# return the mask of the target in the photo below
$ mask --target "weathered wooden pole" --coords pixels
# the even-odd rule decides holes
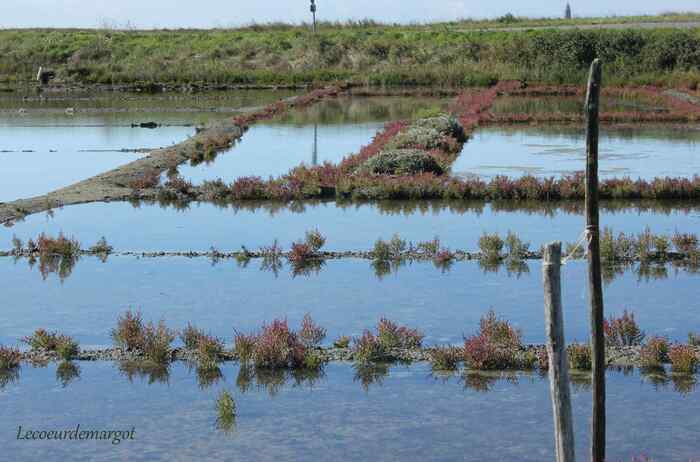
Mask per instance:
[[[312,30],[315,35],[317,29],[316,24],[316,15],[317,7],[315,3],[315,0],[311,0],[310,10],[312,14]]]
[[[553,410],[555,437],[556,458],[557,462],[575,462],[575,451],[571,399],[565,337],[564,333],[563,312],[561,297],[561,242],[555,242],[545,245],[543,270],[545,321],[550,384],[550,392]]]
[[[605,342],[603,329],[604,313],[601,273],[598,186],[599,105],[602,76],[601,62],[597,58],[591,65],[585,108],[587,125],[586,130],[587,156],[586,171],[586,196],[585,200],[588,240],[588,270],[590,309],[593,384],[592,391],[593,402],[591,456],[592,462],[604,462],[605,458],[606,425],[605,396]]]

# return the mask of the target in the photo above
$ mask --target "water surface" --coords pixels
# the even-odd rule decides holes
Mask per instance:
[[[44,231],[54,236],[60,232],[76,237],[87,248],[103,236],[118,250],[157,251],[207,251],[213,246],[220,250],[239,250],[242,245],[254,249],[271,244],[276,238],[285,249],[302,237],[307,230],[317,228],[327,237],[326,250],[369,250],[378,238],[389,239],[397,233],[407,240],[415,242],[429,240],[438,235],[446,247],[476,251],[479,237],[485,232],[499,232],[503,238],[510,229],[535,248],[553,240],[576,242],[585,226],[585,219],[581,213],[570,213],[566,207],[559,209],[525,209],[505,210],[497,204],[458,202],[407,202],[353,204],[302,202],[288,205],[243,203],[238,207],[221,208],[209,203],[194,203],[184,209],[143,204],[136,208],[127,202],[83,204],[53,210],[52,215],[42,214],[32,215],[10,227],[0,227],[0,249],[10,249],[13,234],[25,241]],[[619,232],[638,233],[649,227],[654,233],[672,235],[675,231],[694,232],[700,223],[700,212],[695,207],[659,209],[636,208],[632,201],[627,208],[609,209],[603,204],[601,215],[601,227],[610,227]],[[95,219],[101,216],[109,216],[109,220]]]
[[[111,257],[105,264],[95,257],[83,257],[64,281],[53,273],[42,279],[38,266],[30,268],[25,259],[0,258],[0,272],[3,276],[3,316],[0,322],[0,343],[14,344],[37,328],[54,329],[76,337],[83,345],[111,345],[110,333],[119,315],[129,308],[141,310],[146,320],[164,319],[171,327],[181,329],[191,322],[231,342],[234,330],[252,331],[275,318],[288,318],[291,325],[297,326],[307,311],[328,331],[327,344],[341,335],[360,336],[364,329],[373,327],[382,316],[425,331],[427,344],[462,342],[462,336],[476,331],[481,317],[491,308],[523,330],[523,341],[537,343],[545,341],[541,261],[529,261],[519,268],[502,268],[496,271],[481,267],[476,261],[455,263],[448,271],[436,268],[432,262],[409,263],[386,274],[378,273],[371,261],[350,259],[328,261],[319,271],[304,275],[295,274],[287,262],[275,272],[261,268],[261,260],[252,260],[245,268],[232,259],[213,264],[209,259],[179,257],[159,258]],[[690,331],[700,332],[700,306],[696,297],[700,274],[663,266],[652,278],[641,277],[632,269],[622,270],[604,289],[606,313],[618,315],[627,309],[635,312],[640,326],[650,334],[658,334],[685,341]],[[585,341],[589,335],[586,262],[574,261],[564,266],[562,278],[567,340]]]
[[[323,376],[313,380],[294,380],[282,374],[249,381],[236,364],[222,366],[220,381],[199,386],[196,373],[180,363],[172,366],[169,375],[149,384],[148,377],[133,376],[131,382],[111,363],[77,363],[81,373],[64,387],[54,364],[42,369],[23,367],[19,380],[0,390],[0,426],[5,429],[0,437],[6,455],[12,460],[67,460],[79,452],[83,458],[94,460],[232,460],[351,460],[532,461],[553,460],[553,425],[547,378],[519,373],[513,374],[507,380],[455,377],[448,379],[434,378],[426,364],[403,367],[397,366],[362,378],[350,364],[329,364]],[[608,453],[611,460],[628,460],[643,453],[657,460],[685,462],[698,456],[697,430],[700,405],[696,391],[677,393],[672,385],[654,386],[636,373],[626,374],[611,371],[607,373]],[[83,429],[135,429],[135,440],[113,445],[108,442],[48,442],[18,441],[15,437],[19,424],[25,429],[73,429],[79,423]],[[584,387],[574,387],[572,399],[577,457],[584,459],[589,446],[590,392]],[[215,400],[224,388],[232,392],[238,409],[235,424],[226,431],[217,428]]]
[[[479,129],[471,140],[465,144],[461,154],[451,168],[456,176],[476,176],[490,178],[499,175],[518,177],[527,174],[543,177],[559,176],[585,170],[585,132],[583,127],[564,126],[546,127],[517,126],[513,127],[488,127]],[[690,177],[700,174],[700,153],[697,148],[700,137],[700,131],[667,128],[651,126],[631,129],[616,129],[601,127],[599,174],[601,178],[624,177],[651,179],[657,177]]]

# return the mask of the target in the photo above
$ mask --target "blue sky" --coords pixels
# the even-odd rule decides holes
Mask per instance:
[[[128,23],[139,28],[166,27],[216,27],[275,21],[298,22],[309,19],[308,0],[102,0],[0,0],[0,27],[94,27],[110,23],[121,27]],[[485,18],[500,16],[508,12],[518,15],[534,17],[558,16],[563,13],[566,0],[541,0],[534,2],[507,0],[491,0],[487,2],[470,0],[317,0],[320,19],[337,20],[369,18],[389,22],[423,22],[455,19],[464,17]],[[572,8],[576,16],[598,16],[640,14],[653,14],[668,11],[700,11],[700,2],[696,0],[669,0],[662,2],[655,0],[572,0]]]

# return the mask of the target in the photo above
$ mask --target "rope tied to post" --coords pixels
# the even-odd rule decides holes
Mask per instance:
[[[573,259],[581,246],[585,240],[589,244],[590,244],[595,226],[589,225],[582,231],[576,244],[572,250],[568,253],[566,257],[561,260],[561,265],[563,266],[567,264],[569,260]]]

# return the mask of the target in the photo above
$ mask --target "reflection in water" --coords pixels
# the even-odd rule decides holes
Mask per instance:
[[[20,367],[15,367],[10,369],[0,369],[0,391],[4,389],[7,386],[14,383],[19,381],[20,375]]]
[[[465,389],[485,393],[493,391],[495,385],[500,381],[505,381],[512,385],[518,385],[521,378],[528,378],[533,380],[533,373],[529,372],[505,371],[485,371],[467,370],[461,375],[460,380]]]
[[[152,384],[161,383],[165,384],[169,383],[170,375],[170,364],[159,364],[148,361],[120,361],[118,364],[118,369],[120,373],[126,377],[129,381],[133,383],[135,378],[142,380],[147,380],[148,384]]]
[[[376,385],[380,386],[383,384],[384,380],[389,375],[391,363],[355,363],[353,366],[355,372],[353,380],[355,382],[359,382],[363,390],[367,393],[372,385]]]
[[[217,384],[224,379],[223,373],[220,367],[216,366],[212,367],[211,366],[207,367],[197,366],[196,371],[197,379],[200,390],[205,390]]]
[[[63,361],[57,366],[56,373],[56,379],[62,386],[64,388],[80,377],[80,366],[74,362],[70,361]]]
[[[240,392],[244,394],[250,392],[254,384],[258,390],[264,391],[271,397],[276,396],[284,387],[290,380],[293,386],[298,387],[304,386],[313,389],[317,384],[325,379],[325,369],[321,367],[316,369],[301,369],[258,368],[249,364],[241,363],[236,380],[236,385]]]
[[[693,374],[668,372],[665,367],[653,367],[649,368],[641,368],[640,373],[643,383],[649,383],[657,390],[663,390],[671,383],[673,383],[673,390],[678,393],[685,396],[694,392],[697,387],[697,376]]]

